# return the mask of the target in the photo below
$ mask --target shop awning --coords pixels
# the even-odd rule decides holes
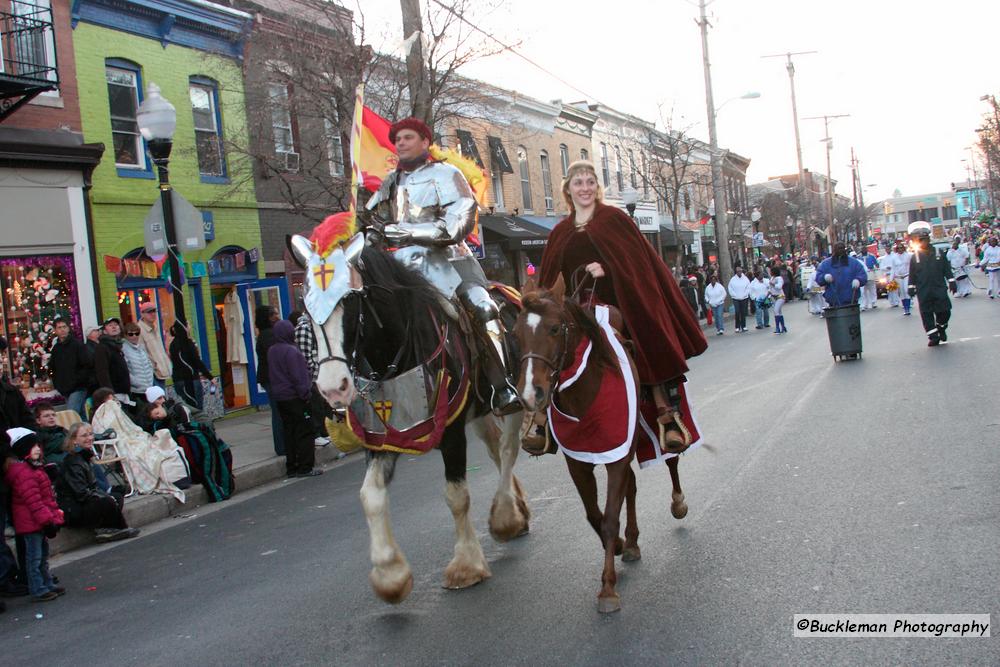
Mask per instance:
[[[666,247],[675,247],[681,244],[688,245],[695,243],[695,235],[693,231],[685,229],[675,230],[672,225],[660,225],[660,232],[661,246]]]
[[[526,215],[522,216],[519,216],[519,219],[526,220],[539,226],[542,227],[551,232],[554,228],[562,219],[562,217],[550,216],[541,216]]]
[[[547,241],[549,230],[523,218],[511,216],[493,214],[495,215],[480,215],[479,222],[486,234],[492,234],[502,237],[502,243],[509,250],[517,250],[544,247]]]

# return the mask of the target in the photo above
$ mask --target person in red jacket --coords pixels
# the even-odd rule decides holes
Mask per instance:
[[[24,538],[26,549],[26,569],[29,591],[34,601],[49,601],[66,592],[64,588],[56,586],[48,570],[48,537],[54,537],[64,520],[63,513],[58,507],[49,477],[45,471],[41,445],[37,436],[33,431],[18,427],[7,430],[13,452],[18,460],[9,465],[5,477],[10,488],[13,524],[16,533]]]

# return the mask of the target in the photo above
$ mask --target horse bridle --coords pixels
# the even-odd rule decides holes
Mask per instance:
[[[380,330],[384,327],[375,308],[367,299],[369,289],[366,285],[363,289],[350,292],[344,298],[354,297],[360,299],[360,306],[358,310],[357,325],[355,329],[354,343],[352,347],[352,360],[332,353],[332,346],[325,328],[325,323],[319,327],[323,337],[326,348],[327,356],[317,360],[317,369],[321,368],[324,363],[335,362],[345,363],[353,379],[358,377],[357,359],[364,359],[362,333],[365,321],[364,312],[367,308]],[[380,379],[377,374],[373,373],[366,379],[373,380],[385,380],[395,375],[403,355],[410,332],[410,322],[408,321],[404,332],[403,341],[392,362],[387,366],[386,371]],[[373,287],[390,291],[386,288],[377,285]]]
[[[557,389],[558,383],[558,375],[563,370],[568,352],[569,344],[569,332],[573,327],[560,317],[560,329],[563,338],[561,350],[557,362],[545,356],[534,353],[527,353],[521,356],[520,363],[523,367],[524,362],[529,359],[537,359],[543,363],[551,369],[549,376],[550,394],[554,395]],[[528,377],[524,379],[528,382]]]

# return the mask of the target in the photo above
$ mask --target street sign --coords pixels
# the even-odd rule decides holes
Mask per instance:
[[[171,190],[171,199],[175,224],[176,238],[179,252],[205,249],[205,221],[201,212],[174,190]],[[165,254],[167,250],[166,236],[161,198],[157,198],[146,215],[144,222],[144,237],[146,254],[152,257]]]
[[[757,232],[753,234],[752,241],[752,247],[757,248],[765,246],[765,240],[763,232]]]
[[[203,220],[205,242],[215,240],[214,216],[212,211],[202,211],[201,213]]]

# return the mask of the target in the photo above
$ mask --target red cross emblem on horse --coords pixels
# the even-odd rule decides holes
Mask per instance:
[[[333,265],[324,262],[313,268],[313,276],[317,284],[323,292],[326,290],[333,279],[335,272]]]

